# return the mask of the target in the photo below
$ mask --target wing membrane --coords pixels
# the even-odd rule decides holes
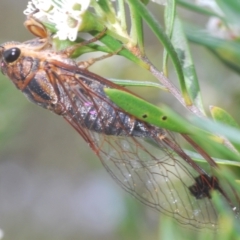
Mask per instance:
[[[66,107],[66,112],[64,117],[81,135],[90,146],[100,159],[104,167],[118,184],[124,189],[145,204],[153,208],[174,218],[182,224],[191,225],[198,228],[215,228],[217,225],[218,214],[210,198],[206,197],[198,199],[190,193],[189,187],[196,183],[196,179],[199,174],[195,169],[171,150],[162,139],[167,138],[176,145],[177,144],[171,134],[164,130],[152,126],[142,122],[136,122],[137,120],[128,115],[111,102],[106,96],[103,90],[104,87],[109,87],[108,81],[99,77],[89,72],[81,72],[77,67],[75,71],[62,71],[55,81],[61,96],[62,102]],[[154,131],[163,134],[163,138],[152,138],[157,135]],[[150,144],[149,139],[156,144]],[[138,131],[135,130],[137,125]],[[135,121],[133,126],[132,121]]]

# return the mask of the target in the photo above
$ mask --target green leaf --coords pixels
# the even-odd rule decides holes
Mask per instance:
[[[112,37],[108,35],[105,35],[99,40],[103,43],[107,46],[108,46],[110,50],[109,52],[112,53],[117,52],[117,54],[123,56],[137,64],[142,67],[146,69],[149,69],[150,66],[145,62],[143,60],[136,56],[131,52],[128,49],[124,48],[123,48],[122,44],[117,40]],[[96,35],[95,33],[94,35]]]
[[[221,9],[224,13],[226,15],[226,19],[230,22],[238,25],[240,21],[240,2],[237,0],[216,0],[216,1]]]
[[[159,127],[170,130],[176,132],[185,133],[189,133],[189,123],[178,115],[162,104],[158,107],[157,107],[134,95],[122,90],[105,88],[104,90],[108,97],[116,104],[127,112],[133,115],[139,119]]]
[[[107,0],[98,0],[97,3],[101,8],[104,13],[107,14],[111,14],[110,6],[109,5],[109,1]]]
[[[186,37],[183,30],[182,24],[178,17],[176,16],[175,18],[173,31],[172,38],[171,40],[176,52],[177,52],[179,58],[182,66],[184,76],[184,80],[186,85],[187,90],[192,100],[199,110],[204,113],[204,109],[203,107],[200,89],[198,80],[194,64],[191,55],[188,42],[187,41]]]
[[[118,18],[120,22],[122,29],[127,29],[126,17],[126,13],[124,5],[124,0],[118,0],[117,2],[118,6],[117,4],[118,10]]]
[[[192,60],[187,40],[184,33],[181,21],[176,15],[176,4],[174,0],[170,0],[165,9],[165,18],[166,32],[170,39],[180,60],[182,67],[184,76],[184,80],[189,94],[195,105],[204,113],[204,109],[202,103],[199,85],[195,68],[194,64]],[[167,63],[168,55],[166,50],[164,48],[163,65],[163,72],[167,77]]]
[[[212,121],[213,120],[206,119],[202,119],[194,117],[192,117],[191,120],[192,123],[194,123],[194,125],[204,130],[213,134],[217,133],[218,135],[223,136],[228,139],[231,143],[233,143],[236,148],[239,149],[240,149],[240,130],[231,126],[226,125],[221,123]],[[240,161],[240,157],[239,153],[233,153],[236,157],[237,160]]]
[[[123,48],[122,44],[117,40],[111,36],[110,36],[106,34],[100,38],[99,41],[100,41],[106,45],[107,46],[102,46],[94,43],[90,43],[86,45],[80,46],[75,50],[72,56],[72,58],[76,58],[85,53],[87,53],[97,51],[101,51],[112,54],[116,53],[117,54],[123,56],[142,67],[142,68],[149,69],[149,65],[138,57],[133,54],[132,52],[125,48]],[[62,41],[63,40],[54,39],[54,43],[56,48],[59,50],[61,50],[73,45],[77,42],[72,42],[68,40]],[[98,36],[99,32],[93,31],[90,33],[94,36]],[[77,43],[79,43],[83,42],[84,45],[84,39],[78,38]]]
[[[163,86],[157,83],[146,81],[129,80],[123,79],[125,80],[117,79],[109,78],[109,80],[119,85],[124,86],[129,86],[146,87],[153,87],[166,91],[168,90]]]
[[[168,3],[165,8],[164,14],[165,26],[166,30],[166,34],[171,40],[173,28],[174,26],[174,22],[176,11],[176,2],[173,0],[169,0]],[[163,54],[163,72],[165,76],[168,76],[167,64],[168,58],[168,53],[165,48]]]
[[[215,106],[211,106],[210,109],[210,111],[212,115],[213,119],[224,124],[237,128],[239,128],[239,126],[236,121],[235,121],[231,115],[221,108]]]
[[[180,84],[182,94],[184,99],[185,99],[186,105],[192,105],[192,102],[190,97],[187,91],[186,86],[184,80],[184,76],[181,64],[177,54],[169,38],[165,33],[159,22],[158,22],[146,7],[140,1],[132,0],[127,0],[128,4],[134,6],[141,16],[146,22],[158,39],[163,45],[166,49],[172,61],[176,71]]]
[[[131,25],[131,31],[130,35],[133,40],[136,46],[137,44],[139,48],[143,56],[144,54],[144,45],[143,30],[142,19],[139,13],[133,4],[129,6],[130,11]]]
[[[224,110],[218,107],[211,106],[210,109],[213,119],[218,122],[225,124],[225,125],[233,127],[239,129],[239,125],[237,123],[232,117],[231,115]],[[240,150],[239,145],[240,144],[235,145],[234,141],[232,144],[234,145],[236,149]]]
[[[240,172],[240,162],[238,161],[230,161],[226,159],[214,158],[214,161],[220,166],[224,166],[229,168],[227,169],[232,169],[233,171],[237,169],[238,172]],[[199,154],[198,153],[187,150],[183,150],[196,162],[202,164],[207,164],[206,160]]]
[[[189,40],[193,42],[206,47],[211,51],[226,65],[239,73],[240,73],[240,42],[231,40],[225,40],[214,37],[207,33],[204,29],[200,29],[195,26],[191,26],[190,24],[185,24],[185,31],[187,36]]]
[[[193,11],[200,14],[203,14],[210,17],[214,16],[220,19],[224,22],[226,21],[225,18],[216,12],[210,10],[206,8],[198,6],[198,5],[191,3],[193,2],[181,0],[176,0],[177,4],[178,5],[187,9],[191,11]]]
[[[211,128],[205,131],[197,127],[177,114],[165,105],[163,104],[157,107],[134,95],[128,92],[117,89],[113,89],[105,88],[104,90],[108,97],[118,106],[128,113],[143,121],[156,126],[175,132],[182,134],[187,134],[189,137],[203,148],[213,155],[219,157],[220,155],[224,158],[231,159],[237,159],[240,157],[223,145],[223,139],[215,135],[216,131],[211,133]],[[203,119],[197,119],[196,121],[207,121]]]

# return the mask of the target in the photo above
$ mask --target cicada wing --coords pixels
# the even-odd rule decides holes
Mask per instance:
[[[211,199],[207,198],[197,199],[190,193],[189,188],[195,181],[196,172],[181,159],[179,159],[164,148],[157,148],[140,138],[116,136],[105,136],[92,132],[88,134],[100,150],[97,154],[106,169],[119,185],[128,192],[145,204],[163,213],[176,219],[181,223],[187,225],[191,225],[198,228],[217,228],[217,213]]]
[[[127,117],[129,123],[133,119],[128,116],[105,96],[103,88],[108,86],[108,80],[99,77],[100,81],[94,74],[87,72],[79,72],[76,67],[74,74],[72,70],[65,74],[61,74],[56,81],[62,100],[62,104],[65,104],[66,110],[64,117],[80,134],[100,159],[104,167],[118,184],[124,189],[145,204],[176,219],[180,223],[193,226],[199,228],[216,228],[218,215],[211,198],[206,198],[198,199],[191,194],[189,187],[195,184],[198,172],[182,159],[176,156],[160,139],[157,143],[157,147],[147,141],[141,135],[137,137],[132,134],[129,127],[125,125]]]

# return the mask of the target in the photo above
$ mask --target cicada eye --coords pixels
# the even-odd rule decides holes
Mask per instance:
[[[11,63],[17,60],[21,53],[20,49],[18,48],[11,48],[9,49],[8,49],[3,52],[3,56],[4,60],[8,63]]]

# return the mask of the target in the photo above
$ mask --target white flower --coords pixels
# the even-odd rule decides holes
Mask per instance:
[[[46,16],[50,12],[53,7],[52,2],[48,0],[33,0],[28,2],[27,7],[24,11],[23,13],[26,15],[30,15],[33,14],[36,18],[41,19],[41,18]]]
[[[233,39],[239,36],[240,34],[240,29],[238,26],[234,25],[229,25],[227,28],[226,26],[219,18],[215,17],[211,17],[208,22],[207,24],[207,28],[211,35],[217,37],[217,38],[226,39]]]
[[[83,21],[82,20],[84,14],[89,7],[91,0],[51,0],[53,1],[47,0],[33,0],[28,3],[27,9],[23,12],[27,15],[32,14],[37,18],[40,19],[46,18],[50,23],[54,24],[57,31],[56,35],[60,40],[64,40],[68,39],[75,42],[79,30]],[[34,13],[37,9],[39,12]]]
[[[77,37],[78,31],[82,21],[80,20],[82,19],[77,19],[68,14],[65,14],[61,12],[57,12],[59,13],[55,13],[52,17],[53,22],[56,24],[55,27],[57,30],[55,37],[58,37],[60,40],[64,40],[68,39],[71,41],[75,41]]]
[[[69,39],[70,41],[74,41],[76,40],[79,29],[82,23],[82,18],[85,12],[88,8],[90,4],[90,0],[66,0],[61,3],[61,7],[55,7],[55,11],[53,15],[48,19],[57,25],[55,26],[57,30],[56,36],[61,40],[64,40]]]
[[[219,38],[223,39],[227,37],[227,34],[226,27],[225,27],[220,19],[216,17],[211,17],[208,22],[206,27],[208,31],[209,31],[211,35],[216,37]]]

